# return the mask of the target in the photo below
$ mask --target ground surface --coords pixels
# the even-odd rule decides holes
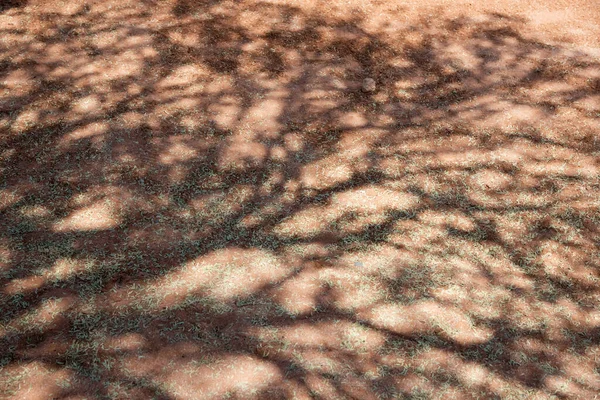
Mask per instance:
[[[10,1],[0,6],[0,399],[181,399],[570,398],[593,399],[600,391],[600,8],[596,1],[308,1]],[[376,91],[362,92],[364,78],[375,79]]]

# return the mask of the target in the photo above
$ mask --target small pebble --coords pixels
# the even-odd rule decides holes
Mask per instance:
[[[370,78],[365,78],[363,82],[362,89],[365,92],[374,92],[376,89],[376,83],[374,79]]]

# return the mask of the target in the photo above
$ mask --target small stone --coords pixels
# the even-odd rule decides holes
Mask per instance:
[[[365,92],[374,92],[376,89],[376,83],[374,79],[370,78],[365,78],[363,81],[362,90]]]

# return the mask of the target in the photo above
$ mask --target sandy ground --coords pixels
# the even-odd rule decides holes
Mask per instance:
[[[63,1],[10,1],[0,2],[0,399],[343,399],[556,398],[593,399],[600,391],[600,5],[594,1]]]

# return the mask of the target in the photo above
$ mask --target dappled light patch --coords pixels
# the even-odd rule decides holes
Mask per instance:
[[[68,295],[61,296],[47,296],[37,308],[29,310],[18,318],[14,318],[6,327],[6,332],[2,333],[11,335],[19,331],[26,331],[32,333],[44,332],[46,330],[52,330],[60,327],[65,323],[66,319],[64,314],[68,312],[76,303],[77,299],[74,295]]]
[[[371,275],[367,275],[363,272],[361,267],[355,265],[364,265],[362,261],[360,262],[355,261],[353,270],[346,268],[342,270],[335,270],[324,272],[321,279],[322,285],[329,290],[333,303],[338,310],[349,312],[369,308],[384,300],[387,294],[380,281]],[[384,269],[381,264],[376,267]],[[387,266],[393,268],[393,264]]]
[[[511,184],[512,178],[510,175],[496,171],[484,170],[472,176],[472,183],[480,186],[481,189],[486,189],[496,191],[502,190],[507,188]]]
[[[109,200],[99,200],[94,203],[77,210],[67,217],[55,224],[54,230],[58,232],[71,231],[88,231],[109,229],[118,226],[119,222],[115,213],[114,207],[110,204]]]
[[[387,304],[380,304],[370,309],[363,315],[359,314],[363,318],[369,320],[374,326],[391,331],[397,334],[409,335],[412,333],[421,334],[426,332],[431,328],[427,326],[427,317],[423,314],[418,314],[418,310],[414,307],[409,307],[397,306],[391,302]]]
[[[265,251],[228,248],[205,255],[187,263],[184,267],[150,283],[145,287],[139,289],[136,285],[117,288],[108,295],[108,302],[117,302],[122,306],[132,307],[142,294],[148,304],[153,304],[156,309],[175,307],[181,302],[189,298],[194,299],[208,298],[220,303],[228,304],[238,297],[243,298],[250,295],[260,288],[276,283],[287,276],[291,271],[276,258]]]
[[[109,348],[116,352],[131,352],[140,351],[148,347],[148,342],[146,338],[142,335],[138,333],[129,333],[113,337],[107,338],[103,344],[104,348]]]
[[[95,122],[90,124],[74,130],[68,134],[61,138],[61,143],[66,149],[70,146],[75,146],[82,141],[86,140],[90,140],[94,143],[100,143],[104,140],[104,135],[108,129],[108,124],[99,122]]]
[[[30,399],[34,400],[50,398],[60,396],[67,391],[75,382],[75,373],[66,369],[52,367],[52,366],[40,361],[33,361],[16,368],[11,372],[18,378],[8,384],[15,398]]]
[[[94,260],[85,260],[69,258],[58,258],[51,267],[44,271],[44,278],[53,281],[65,281],[72,277],[91,272],[94,268]]]
[[[14,280],[4,287],[4,293],[9,295],[13,295],[26,292],[34,291],[39,288],[45,283],[46,279],[41,276],[30,276],[28,277]]]
[[[286,220],[277,227],[277,231],[285,235],[288,231],[301,232],[307,235],[329,229],[335,234],[337,227],[342,228],[342,232],[352,233],[352,229],[356,231],[367,226],[386,222],[390,218],[385,214],[400,210],[408,210],[418,202],[418,198],[411,194],[374,186],[368,186],[363,188],[344,192],[334,195],[326,206],[310,207],[296,214],[293,219]]]
[[[257,250],[227,249],[216,254],[199,265],[217,269],[218,279],[210,281],[211,287],[208,291],[215,297],[222,300],[231,299],[238,296],[243,297],[247,296],[261,288],[285,278],[290,272],[290,266],[283,265],[280,260],[265,250]]]
[[[98,114],[102,112],[101,103],[98,98],[94,95],[90,95],[80,99],[74,104],[74,112],[84,115],[91,115]]]
[[[183,140],[173,139],[170,147],[168,147],[164,153],[160,155],[160,162],[169,165],[181,163],[194,158],[197,154],[196,148],[189,145]]]
[[[345,160],[338,156],[331,156],[321,160],[317,163],[310,164],[303,169],[302,174],[301,182],[305,187],[320,190],[326,189],[335,185],[346,181],[351,178],[353,171],[352,167]]]
[[[465,215],[460,213],[445,212],[430,210],[426,210],[420,214],[419,220],[426,224],[435,225],[444,225],[450,228],[466,232],[476,229],[476,226],[473,220]]]
[[[320,347],[333,348],[340,347],[342,343],[341,332],[341,328],[334,324],[325,322],[323,323],[312,323],[310,324],[299,322],[291,326],[282,329],[280,334],[282,339],[302,348]],[[333,329],[338,335],[330,335],[328,332]]]
[[[450,307],[440,307],[435,301],[425,301],[405,306],[397,306],[390,304],[382,304],[375,307],[364,315],[376,326],[398,333],[409,335],[413,333],[422,334],[435,332],[444,337],[448,337],[454,342],[465,346],[486,342],[491,336],[492,332],[482,328],[476,328],[469,317]]]
[[[128,372],[134,376],[153,380],[165,387],[170,395],[185,399],[192,399],[200,395],[208,397],[221,397],[230,395],[249,396],[278,382],[282,377],[278,369],[270,363],[248,355],[230,356],[220,360],[215,364],[202,365],[196,364],[187,358],[193,355],[184,350],[181,345],[176,347],[164,349],[152,355],[145,358],[144,363],[131,361],[127,367]],[[165,368],[172,359],[176,360],[172,368]]]
[[[279,122],[283,108],[283,99],[278,98],[277,93],[275,98],[262,99],[256,102],[256,105],[249,109],[248,109],[245,117],[240,123],[245,124],[255,127],[255,132],[259,134],[264,132],[268,136],[275,135],[282,128]],[[283,92],[281,97],[286,96]]]
[[[275,296],[278,303],[289,313],[295,315],[308,315],[313,312],[317,311],[320,303],[319,298],[323,290],[319,277],[319,271],[306,271],[285,281],[277,290]]]
[[[15,70],[7,72],[9,73],[3,76],[2,84],[5,88],[13,90],[18,90],[20,94],[27,94],[28,91],[35,88],[35,82],[33,78],[33,74],[31,72],[24,70]]]
[[[243,170],[257,165],[265,161],[265,159],[268,153],[268,147],[261,143],[240,138],[234,138],[227,151],[223,155],[220,162],[223,169],[228,170]]]

